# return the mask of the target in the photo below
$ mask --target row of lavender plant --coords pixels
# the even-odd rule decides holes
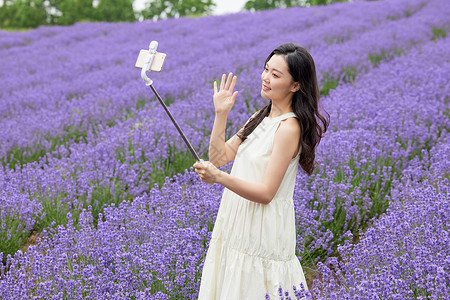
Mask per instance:
[[[33,202],[37,200],[43,205],[33,205],[35,211],[22,217],[18,211],[7,208],[2,214],[10,216],[4,219],[2,234],[7,237],[12,236],[3,248],[5,253],[14,253],[14,248],[22,243],[32,228],[41,230],[53,221],[60,225],[66,222],[65,214],[72,209],[75,221],[82,208],[93,207],[95,219],[104,204],[112,202],[119,203],[123,200],[130,200],[151,188],[160,175],[164,176],[168,170],[175,173],[191,165],[190,155],[183,152],[183,144],[174,128],[165,126],[167,120],[164,113],[159,106],[155,107],[146,106],[144,110],[132,109],[125,120],[116,121],[116,125],[111,127],[100,122],[89,125],[94,129],[84,132],[85,143],[79,143],[57,146],[55,151],[39,161],[23,166],[21,170],[11,170],[7,168],[1,175],[3,182],[10,182],[12,192],[5,196],[11,199],[29,197]],[[185,129],[193,144],[204,153],[206,136],[212,124],[210,118],[211,104],[206,101],[210,96],[210,91],[204,87],[182,100],[171,105],[176,118],[191,126]],[[423,38],[432,38],[432,33],[429,29],[435,26],[447,27],[435,12],[437,2],[431,2],[425,7],[422,2],[417,2],[415,8],[417,16],[422,11],[432,24]],[[247,102],[242,101],[237,104],[230,119],[234,128],[248,117],[248,114],[260,99],[250,96]],[[248,74],[260,72],[251,63],[255,58],[244,57],[247,61],[248,69],[241,72],[249,76],[241,84],[247,87],[249,95],[256,95],[259,84]],[[79,41],[83,50],[83,36],[90,43],[89,37],[101,35],[97,30],[95,34],[83,31],[72,38]],[[411,8],[404,3],[399,7],[400,12],[388,15],[399,17]],[[126,30],[121,29],[119,33],[110,29],[119,36],[122,46]],[[409,48],[412,39],[406,38],[399,44]],[[380,11],[376,11],[373,22],[380,21]],[[347,28],[359,33],[358,27],[349,24]],[[43,40],[43,49],[50,47],[50,41]],[[175,22],[174,32],[181,30],[175,21],[171,20],[167,22]],[[184,111],[195,111],[195,115],[186,116]],[[338,7],[331,6],[330,14],[333,15]],[[416,30],[423,27],[423,23],[413,22],[417,25]],[[49,100],[48,107],[60,105]],[[229,58],[231,64],[241,60]],[[129,24],[125,26],[143,26],[139,24]],[[66,43],[70,41],[65,37],[61,40]],[[315,34],[310,34],[311,44]],[[276,11],[271,14],[279,14],[284,11]],[[334,34],[326,36],[325,40],[329,39]],[[193,101],[197,99],[205,99],[205,101]],[[383,31],[377,30],[380,37]],[[109,94],[110,90],[101,92]],[[113,108],[111,118],[115,115]],[[81,74],[79,69],[75,74]],[[87,119],[80,116],[80,120]],[[193,81],[181,80],[190,83]],[[90,111],[87,107],[84,111]],[[261,61],[265,58],[259,57]],[[37,52],[42,53],[42,49]]]
[[[391,182],[399,175],[395,173],[414,165],[416,157],[420,158],[423,150],[432,149],[443,130],[448,130],[447,101],[449,79],[447,75],[450,37],[412,49],[407,55],[380,65],[365,75],[358,76],[354,84],[340,85],[324,102],[336,122],[318,152],[323,165],[318,174],[308,179],[299,172],[295,200],[298,218],[299,247],[298,253],[305,261],[310,252],[325,251],[315,257],[323,258],[332,253],[336,243],[344,241],[346,231],[358,229],[359,221],[367,219],[370,211],[376,204],[388,205]],[[26,253],[18,252],[14,258],[8,257],[8,267],[2,271],[4,279],[0,283],[0,288],[16,296],[36,295],[40,297],[102,297],[171,299],[196,297],[201,266],[218,206],[222,189],[218,186],[210,187],[200,183],[195,173],[189,172],[167,180],[161,191],[155,188],[130,202],[122,202],[117,209],[112,204],[99,216],[97,227],[93,219],[92,208],[82,211],[79,224],[72,224],[71,213],[67,217],[69,223],[54,230],[49,228],[42,241]],[[343,228],[333,228],[331,224],[339,223]],[[34,284],[24,284],[31,277]],[[310,242],[310,236],[318,237]],[[65,166],[69,175],[69,166]],[[378,196],[381,202],[375,202]]]
[[[350,230],[357,240],[361,228],[366,228],[368,221],[386,211],[391,201],[391,190],[397,180],[403,176],[403,170],[415,163],[415,159],[420,158],[435,146],[440,136],[449,130],[448,101],[450,78],[446,71],[450,64],[448,57],[434,58],[439,53],[449,53],[450,38],[431,43],[413,50],[407,55],[382,64],[375,70],[358,78],[354,85],[341,85],[327,97],[327,107],[331,113],[333,120],[332,130],[336,130],[325,139],[319,148],[319,153],[322,160],[322,167],[318,175],[311,179],[297,180],[296,197],[308,199],[308,205],[301,205],[296,208],[299,219],[298,252],[303,253],[302,258],[308,260],[308,255],[316,261],[335,252],[337,245],[343,243],[346,237],[345,231]],[[316,218],[303,218],[302,214],[305,210],[310,212]],[[307,234],[300,234],[305,229]]]
[[[86,140],[87,131],[98,131],[98,124],[113,126],[118,118],[126,118],[137,109],[142,109],[150,97],[132,67],[136,57],[136,45],[147,46],[144,37],[150,36],[160,41],[169,56],[165,72],[156,78],[163,84],[157,85],[161,93],[170,103],[174,99],[187,98],[192,102],[197,91],[205,94],[205,82],[209,82],[227,68],[236,69],[252,66],[256,55],[258,68],[268,49],[278,45],[280,40],[296,40],[312,50],[318,62],[319,76],[324,86],[335,86],[341,73],[354,73],[370,64],[369,55],[386,55],[399,49],[404,49],[413,42],[422,42],[431,38],[433,28],[445,28],[446,12],[442,10],[440,1],[417,0],[378,4],[359,2],[348,6],[336,5],[325,8],[297,9],[269,12],[255,15],[247,14],[197,20],[185,20],[182,26],[173,20],[152,24],[140,23],[125,25],[103,25],[79,24],[69,29],[51,29],[45,28],[23,34],[21,44],[2,50],[4,68],[1,76],[3,80],[1,108],[2,114],[2,160],[11,167],[38,159],[61,144],[65,145]],[[215,33],[226,31],[231,33],[230,39],[218,40],[211,46]],[[218,56],[204,55],[205,49],[222,50]],[[243,49],[244,55],[235,56],[235,48]],[[268,29],[262,32],[257,22],[263,22]],[[371,10],[369,19],[359,11]],[[381,49],[378,42],[383,36],[386,40]],[[282,26],[274,22],[282,17],[284,21]],[[217,60],[227,62],[227,66],[217,64]],[[240,120],[248,116],[249,111],[245,111]],[[188,74],[195,74],[195,80],[191,80]],[[253,81],[243,87],[251,86],[255,87]],[[255,79],[252,67],[250,74]],[[185,123],[194,123],[191,118]],[[243,32],[240,28],[250,28]],[[232,23],[233,29],[226,25]],[[405,31],[404,27],[413,27]],[[347,55],[351,49],[352,55]]]
[[[353,245],[350,238],[339,248],[339,257],[330,257],[325,264],[319,263],[318,276],[310,291],[304,291],[300,286],[293,294],[280,288],[280,299],[359,299],[448,299],[450,295],[450,230],[449,226],[450,212],[450,184],[449,179],[450,137],[448,127],[439,138],[435,146],[428,151],[424,150],[422,157],[416,157],[402,173],[402,178],[396,181],[391,193],[392,198],[388,212],[379,219],[374,219],[370,228],[362,234],[359,243]],[[346,235],[351,238],[351,232]]]

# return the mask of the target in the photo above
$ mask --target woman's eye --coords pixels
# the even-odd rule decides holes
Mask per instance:
[[[272,75],[276,78],[280,77],[278,75],[274,74]]]

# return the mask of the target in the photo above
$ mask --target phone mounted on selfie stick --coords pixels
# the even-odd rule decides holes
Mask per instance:
[[[150,69],[151,65],[152,67],[153,60],[155,56],[157,51],[158,43],[157,41],[152,41],[149,46],[149,50],[148,53],[143,52],[146,50],[140,52],[136,66],[139,67],[139,57],[142,57],[142,52],[144,55],[144,59],[145,61],[142,67],[141,74],[141,78],[143,79],[147,86],[153,85],[153,81],[147,76],[146,72],[151,70]]]
[[[166,105],[158,93],[153,86],[153,81],[147,76],[147,72],[155,71],[160,72],[163,64],[165,60],[166,54],[157,52],[158,42],[156,41],[152,41],[149,46],[149,50],[141,50],[138,58],[136,62],[136,68],[142,68],[141,73],[141,78],[143,79],[147,86],[150,86],[153,92],[163,107],[177,129],[187,146],[190,151],[196,160],[202,163],[204,162],[198,155],[176,121]]]

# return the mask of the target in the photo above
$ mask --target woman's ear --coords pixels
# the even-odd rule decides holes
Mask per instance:
[[[291,90],[293,93],[297,92],[300,88],[300,83],[298,82],[293,82],[292,87],[291,85]]]

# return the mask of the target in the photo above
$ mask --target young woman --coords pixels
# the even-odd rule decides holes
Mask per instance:
[[[301,282],[307,288],[301,264],[295,254],[296,242],[296,234],[293,195],[298,165],[309,175],[313,173],[316,147],[329,124],[329,115],[325,112],[325,118],[319,110],[319,93],[314,62],[311,56],[304,48],[289,42],[278,47],[267,57],[261,77],[262,81],[261,96],[269,100],[268,104],[254,114],[234,136],[225,142],[225,128],[228,114],[234,104],[238,91],[233,92],[237,78],[231,74],[222,76],[220,88],[214,82],[214,95],[215,119],[210,139],[209,160],[201,164],[197,162],[193,166],[203,182],[218,183],[225,187],[204,265],[199,294],[201,300],[214,300],[264,299],[266,292],[274,299],[278,297],[278,287],[292,291],[293,285],[299,286]],[[220,171],[219,167],[235,159],[230,174]]]

